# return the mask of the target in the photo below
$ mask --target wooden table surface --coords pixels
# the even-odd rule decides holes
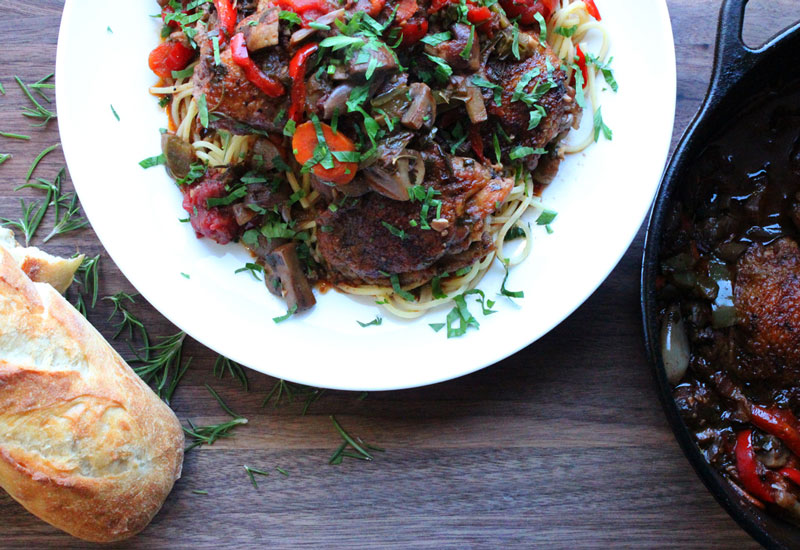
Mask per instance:
[[[250,420],[231,437],[187,454],[183,476],[148,530],[119,548],[245,548],[263,544],[273,548],[501,548],[562,547],[752,548],[757,545],[730,519],[701,484],[675,442],[660,407],[642,343],[638,281],[643,229],[613,274],[579,310],[544,338],[507,360],[468,377],[421,389],[361,395],[347,392],[325,392],[302,416],[303,399],[262,408],[261,403],[277,380],[249,371],[249,393],[230,377],[219,380],[211,374],[216,355],[194,342],[187,341],[185,353],[194,359],[172,402],[178,417],[209,425],[227,418],[203,386],[210,383],[233,409]],[[7,94],[0,97],[0,130],[31,134],[31,142],[1,139],[0,152],[14,154],[0,169],[0,217],[19,217],[19,198],[42,198],[37,191],[15,192],[37,152],[59,141],[56,120],[43,129],[32,128],[20,114],[25,100],[12,75],[31,83],[53,71],[62,0],[0,0],[0,51],[5,51],[0,77]],[[675,140],[687,125],[705,93],[713,51],[719,0],[668,0],[679,60]],[[0,491],[0,548],[88,547],[31,516]],[[111,261],[90,228],[48,242],[47,250],[60,254],[101,254],[100,296],[134,290]],[[755,3],[745,36],[765,37],[800,17],[796,0]],[[333,413],[349,432],[386,449],[372,462],[349,460],[334,467],[327,460],[341,441],[328,417]],[[172,334],[176,329],[141,299],[132,308],[154,336]],[[107,338],[112,336],[110,303],[101,301],[88,316]],[[57,149],[37,169],[36,176],[52,178],[65,161]],[[243,468],[244,464],[273,472],[253,488]],[[41,235],[53,224],[47,217]]]

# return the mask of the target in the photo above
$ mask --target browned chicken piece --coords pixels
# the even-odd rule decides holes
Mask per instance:
[[[796,243],[787,237],[767,246],[756,244],[752,245],[739,261],[734,291],[734,301],[740,317],[740,365],[738,375],[747,380],[762,380],[767,379],[796,380],[800,371],[800,251]]]
[[[288,108],[288,93],[280,98],[270,98],[248,80],[240,67],[233,61],[230,49],[225,46],[220,53],[221,66],[215,65],[212,48],[210,40],[201,38],[197,40],[200,47],[200,59],[194,73],[194,97],[198,98],[205,93],[208,110],[222,115],[219,119],[212,121],[210,127],[243,134],[250,133],[248,129],[237,124],[242,123],[254,128],[276,132],[281,132],[286,121],[277,119],[280,111]],[[288,55],[284,48],[268,48],[258,57],[258,65],[262,68],[266,67],[265,74],[286,83],[290,82],[288,75]]]
[[[574,99],[576,91],[566,82],[566,73],[562,70],[560,61],[548,46],[540,45],[529,58],[522,61],[511,59],[503,61],[493,61],[486,64],[486,73],[489,80],[502,86],[502,101],[500,107],[495,104],[490,90],[484,90],[484,98],[489,114],[497,117],[506,133],[511,139],[510,143],[504,139],[500,140],[502,152],[507,161],[509,152],[517,147],[546,148],[550,143],[572,127],[575,120],[580,116],[581,110]],[[530,112],[535,107],[530,107],[516,95],[516,88],[523,78],[530,79],[524,90],[525,94],[533,94],[551,86],[536,102],[545,109],[547,116],[543,118],[537,126],[529,130]],[[488,125],[484,125],[484,142],[489,150],[494,129]],[[538,164],[539,156],[533,155],[525,158],[528,168],[533,171]],[[553,70],[548,72],[548,61]]]
[[[374,283],[386,283],[385,273],[401,275],[401,283],[421,282],[443,272],[429,269],[435,264],[448,257],[464,253],[477,243],[469,257],[474,260],[474,251],[491,251],[491,245],[481,244],[487,216],[494,212],[495,204],[503,202],[514,184],[510,179],[504,179],[473,159],[452,157],[450,173],[442,156],[429,155],[426,183],[441,193],[435,197],[442,203],[438,219],[432,207],[428,219],[431,229],[422,229],[421,218],[422,202],[393,200],[375,192],[366,195],[355,201],[348,201],[335,212],[325,211],[318,217],[318,249],[336,279]]]

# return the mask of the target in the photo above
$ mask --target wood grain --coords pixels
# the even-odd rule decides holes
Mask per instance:
[[[615,271],[587,303],[547,336],[513,357],[471,376],[427,388],[367,395],[363,400],[348,392],[327,392],[301,416],[302,401],[264,407],[260,404],[276,380],[250,371],[250,393],[229,377],[219,381],[212,376],[213,353],[191,341],[186,346],[194,361],[172,404],[179,417],[205,423],[226,419],[203,385],[212,384],[233,409],[251,421],[230,438],[188,454],[183,475],[159,516],[141,536],[113,548],[245,548],[263,544],[275,548],[502,548],[560,547],[754,548],[755,544],[716,504],[683,457],[662,414],[642,345],[638,276],[643,236],[641,232]],[[55,122],[43,129],[32,129],[19,113],[25,99],[11,77],[15,74],[30,83],[53,71],[61,0],[0,0],[0,47],[5,53],[0,77],[7,94],[0,97],[0,130],[32,134],[31,142],[2,139],[0,151],[15,156],[0,168],[0,217],[19,216],[18,198],[40,198],[35,191],[14,192],[37,152],[59,140]],[[704,95],[710,70],[719,1],[709,0],[670,0],[679,70],[675,139],[688,123]],[[88,547],[32,517],[6,495],[0,493],[0,548]],[[101,254],[101,295],[134,290],[108,258],[90,228],[47,243],[51,252]],[[795,1],[753,2],[746,37],[757,41],[800,17]],[[340,440],[328,416],[332,414],[352,433],[387,450],[370,463],[350,460],[337,467],[327,463]],[[156,336],[170,334],[176,330],[150,306],[140,302],[133,308]],[[110,338],[110,304],[101,301],[89,317]],[[36,175],[51,179],[64,163],[59,149],[40,164]],[[254,489],[242,468],[245,464],[273,472]],[[274,467],[287,469],[289,477],[278,474]]]

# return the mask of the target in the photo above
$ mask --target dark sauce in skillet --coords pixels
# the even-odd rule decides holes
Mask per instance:
[[[800,80],[765,91],[750,102],[702,151],[677,191],[678,198],[666,224],[662,245],[661,268],[657,283],[662,323],[662,354],[681,414],[706,459],[731,482],[744,499],[800,524],[800,423],[795,415],[800,414],[800,251],[797,246],[800,241]]]

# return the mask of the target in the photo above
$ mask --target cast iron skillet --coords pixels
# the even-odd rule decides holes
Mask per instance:
[[[708,489],[741,527],[765,547],[778,549],[800,548],[800,529],[759,510],[741,499],[724,479],[705,460],[680,416],[672,394],[672,387],[666,376],[660,353],[660,327],[655,289],[663,230],[679,185],[683,184],[688,168],[714,134],[731,118],[735,118],[737,110],[759,91],[773,83],[800,77],[800,65],[797,61],[797,53],[800,49],[800,23],[756,50],[746,47],[741,38],[745,7],[748,0],[724,0],[721,11],[711,83],[702,107],[678,144],[665,173],[650,217],[643,258],[641,295],[647,351],[655,370],[660,398],[670,424],[685,454]]]

